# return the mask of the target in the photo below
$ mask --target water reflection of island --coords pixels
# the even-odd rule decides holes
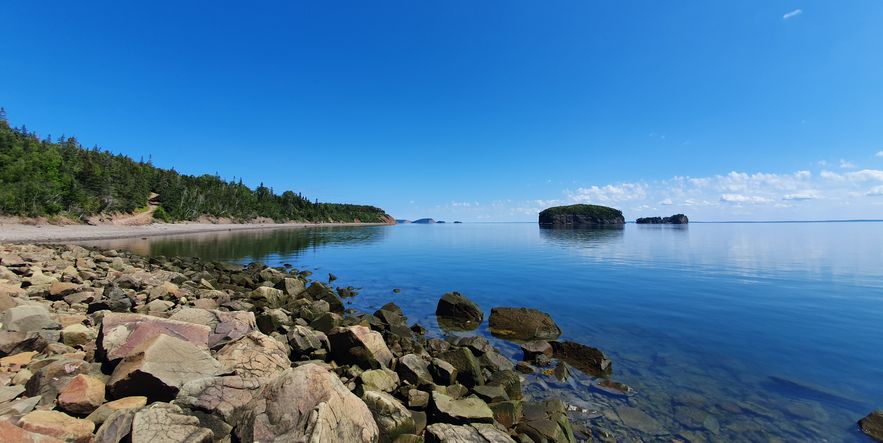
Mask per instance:
[[[305,250],[336,244],[361,245],[378,242],[385,238],[388,232],[385,226],[373,226],[369,227],[355,227],[301,228],[243,231],[213,232],[183,235],[160,236],[139,239],[131,238],[87,242],[83,244],[108,249],[126,249],[141,255],[156,256],[192,256],[207,260],[232,261],[238,262],[253,261],[269,261],[269,259],[282,257],[291,258],[299,256]]]
[[[569,247],[573,246],[586,247],[595,247],[615,242],[621,241],[624,236],[624,225],[607,225],[609,226],[586,227],[548,227],[541,226],[539,232],[542,239],[550,242],[558,246]]]

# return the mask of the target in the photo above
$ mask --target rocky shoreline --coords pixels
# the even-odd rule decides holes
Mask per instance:
[[[599,349],[557,339],[562,331],[547,314],[528,308],[494,307],[488,320],[493,334],[521,342],[525,361],[512,362],[482,337],[467,334],[445,338],[428,338],[422,325],[410,324],[400,308],[391,302],[370,315],[345,308],[346,298],[356,295],[352,288],[334,288],[290,267],[242,266],[187,258],[143,257],[125,252],[88,249],[76,245],[0,245],[0,441],[58,442],[226,442],[230,441],[483,442],[573,442],[589,437],[591,431],[568,420],[569,407],[558,399],[531,401],[521,390],[525,374],[539,371],[566,372],[570,366],[597,375],[610,374],[611,363]],[[440,299],[436,315],[467,332],[484,322],[482,310],[462,294],[450,293]]]

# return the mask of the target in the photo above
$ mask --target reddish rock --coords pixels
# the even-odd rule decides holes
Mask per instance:
[[[126,357],[134,353],[136,348],[159,335],[166,335],[189,343],[199,349],[208,349],[208,337],[211,330],[208,326],[138,314],[112,312],[104,316],[98,342],[100,356],[106,361],[113,362]]]
[[[11,443],[64,443],[63,441],[53,437],[25,430],[5,420],[0,422],[0,441]]]
[[[112,414],[117,411],[130,410],[136,410],[145,406],[147,402],[147,396],[131,396],[108,402],[101,405],[85,418],[99,426],[101,424]]]
[[[75,418],[61,412],[53,411],[32,411],[20,419],[19,424],[22,429],[53,437],[73,443],[91,443],[94,429],[94,424],[90,421]]]
[[[74,377],[60,392],[58,399],[58,404],[60,408],[67,412],[80,415],[91,413],[103,403],[105,398],[105,384],[101,380],[84,374],[81,374]]]

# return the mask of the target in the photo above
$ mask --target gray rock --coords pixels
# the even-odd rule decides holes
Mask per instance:
[[[565,405],[559,400],[549,400],[540,402],[524,402],[523,407],[523,419],[515,429],[519,432],[527,435],[535,442],[575,443],[576,440],[566,413]]]
[[[396,371],[402,380],[410,383],[416,386],[422,386],[432,384],[433,378],[429,371],[429,364],[422,358],[415,354],[407,354],[398,360],[396,366]]]
[[[0,322],[4,331],[23,332],[32,332],[47,329],[60,329],[61,326],[51,317],[47,308],[41,305],[20,305],[6,310],[0,313]]]
[[[444,423],[436,423],[426,427],[425,435],[426,443],[515,443],[515,441],[507,434],[489,424],[476,423],[460,426]]]
[[[331,347],[328,337],[324,333],[317,331],[305,326],[295,325],[289,330],[287,335],[288,343],[291,350],[291,357],[294,361],[305,357],[309,357],[317,351],[321,350],[330,351]]]
[[[478,362],[469,349],[465,348],[456,348],[436,354],[438,358],[451,364],[457,370],[457,381],[468,387],[484,384],[485,381]]]

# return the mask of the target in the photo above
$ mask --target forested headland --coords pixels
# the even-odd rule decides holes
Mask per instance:
[[[227,181],[215,175],[192,176],[153,166],[150,161],[136,160],[96,148],[84,148],[74,137],[61,137],[55,140],[42,139],[25,127],[14,128],[9,125],[4,111],[0,107],[0,214],[27,217],[64,217],[80,221],[97,214],[133,213],[146,210],[150,204],[154,206],[153,219],[169,222],[195,220],[201,217],[223,218],[241,222],[267,217],[276,221],[385,223],[392,219],[383,210],[374,206],[316,202],[292,191],[278,193],[262,184],[253,190],[240,181]]]

